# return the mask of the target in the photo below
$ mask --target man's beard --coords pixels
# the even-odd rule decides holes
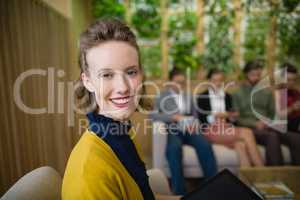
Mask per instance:
[[[258,84],[259,80],[255,81],[249,81],[248,79],[248,83],[249,82],[251,86],[256,86],[254,85]]]

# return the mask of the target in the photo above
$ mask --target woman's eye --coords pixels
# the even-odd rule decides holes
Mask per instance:
[[[104,73],[99,75],[101,76],[99,77],[109,79],[113,77],[113,73]]]
[[[127,73],[129,76],[135,76],[138,72],[138,70],[134,69],[132,70],[128,70]]]

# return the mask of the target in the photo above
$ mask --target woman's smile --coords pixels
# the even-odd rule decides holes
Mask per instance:
[[[133,96],[126,96],[124,97],[119,97],[111,98],[110,100],[113,104],[115,106],[119,108],[124,108],[129,106],[130,102],[131,101],[133,100]]]

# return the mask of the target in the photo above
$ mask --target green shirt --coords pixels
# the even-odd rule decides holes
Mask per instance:
[[[273,95],[271,90],[266,89],[258,90],[254,90],[255,86],[252,86],[248,84],[243,84],[239,89],[233,96],[233,103],[235,110],[239,112],[240,114],[237,120],[238,125],[254,128],[257,121],[261,119],[259,115],[263,116],[271,120],[274,118],[275,112],[275,108]],[[251,99],[252,96],[252,101]]]

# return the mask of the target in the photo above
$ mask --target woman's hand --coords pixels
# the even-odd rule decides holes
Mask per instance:
[[[222,119],[226,119],[228,117],[228,113],[226,112],[218,112],[220,113],[216,113],[213,115],[217,118]]]
[[[228,112],[228,117],[231,118],[235,118],[239,116],[239,112]]]
[[[175,122],[177,122],[185,118],[185,116],[180,114],[175,114],[172,116],[172,120]]]

